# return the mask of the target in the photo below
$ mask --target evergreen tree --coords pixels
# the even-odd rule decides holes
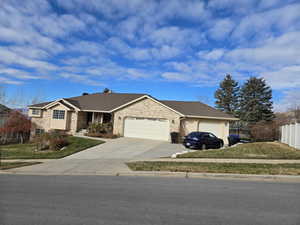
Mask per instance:
[[[240,119],[246,122],[253,123],[260,121],[271,121],[274,117],[273,109],[272,94],[272,89],[267,85],[265,80],[262,78],[251,77],[246,82],[241,89],[240,94]]]
[[[217,108],[225,112],[236,116],[238,114],[239,100],[239,87],[238,82],[235,81],[230,74],[227,74],[223,81],[220,83],[220,87],[216,90],[215,94],[216,102],[215,100],[216,108]]]

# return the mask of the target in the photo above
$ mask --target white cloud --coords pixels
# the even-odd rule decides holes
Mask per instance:
[[[198,52],[198,56],[201,58],[203,58],[207,60],[217,60],[219,59],[224,55],[225,51],[224,49],[215,49],[213,50],[208,52],[206,51],[202,51]]]
[[[182,73],[172,72],[163,72],[161,76],[165,79],[169,81],[176,81],[183,82],[181,81],[185,82],[190,81],[190,77]]]
[[[19,85],[23,83],[24,82],[9,79],[4,77],[0,77],[0,84],[3,83],[1,84],[6,84]]]
[[[42,77],[40,76],[35,76],[30,74],[30,73],[20,70],[8,68],[0,68],[0,74],[2,74],[8,76],[9,76],[20,79],[39,79]]]
[[[67,73],[62,73],[59,75],[63,78],[70,80],[72,82],[79,82],[83,84],[94,86],[104,86],[104,84],[95,80],[90,79],[87,75],[83,75]]]
[[[272,30],[276,30],[277,33],[281,33],[295,31],[300,24],[300,4],[295,4],[291,5],[288,5],[284,7],[278,8],[273,9],[266,11],[250,14],[242,19],[237,27],[233,32],[232,36],[235,40],[239,40],[246,43],[249,39],[255,39],[259,40],[269,38],[272,34]]]
[[[300,87],[300,65],[296,65],[298,66],[292,66],[284,67],[278,70],[274,71],[268,71],[264,72],[261,74],[274,89],[278,89],[295,88]]]
[[[44,17],[38,18],[40,19],[33,20],[33,26],[38,28],[41,32],[43,34],[52,37],[63,37],[68,35],[76,31],[81,31],[86,28],[85,27],[85,23],[84,23],[73,15],[63,15],[59,16],[55,15],[49,15],[51,16]]]
[[[153,57],[156,59],[163,59],[161,60],[173,58],[181,54],[181,50],[175,47],[170,46],[166,45],[165,45],[158,48],[153,48],[152,51]]]
[[[291,65],[300,64],[300,32],[290,32],[276,38],[271,38],[266,41],[261,45],[256,47],[250,48],[245,48],[235,49],[230,51],[226,54],[226,58],[233,62],[246,62],[250,65],[258,64],[266,67],[267,70],[270,67],[274,67],[276,68]]]
[[[17,55],[17,54],[2,47],[2,49],[0,46],[0,64],[1,62],[7,65],[13,65],[15,64],[23,66],[40,70],[53,70],[57,69],[57,66],[47,62],[39,60],[33,60]]]
[[[277,112],[285,112],[296,107],[299,107],[300,105],[300,90],[298,89],[290,89],[292,90],[284,91],[283,94],[283,98],[278,102],[274,104],[274,110]]]
[[[210,37],[216,40],[222,40],[227,37],[228,37],[231,32],[233,29],[235,25],[235,24],[232,20],[228,19],[223,19],[218,21],[217,21],[213,27],[209,30]]]
[[[187,29],[182,29],[178,27],[172,26],[168,27],[164,27],[159,29],[154,30],[149,36],[148,39],[154,46],[171,45],[177,47],[184,47],[188,45],[195,45],[199,44],[204,41],[203,40],[203,36],[196,31],[197,30]]]

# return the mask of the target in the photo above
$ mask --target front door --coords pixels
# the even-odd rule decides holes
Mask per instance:
[[[87,125],[86,123],[87,126],[93,122],[93,112],[87,112]]]

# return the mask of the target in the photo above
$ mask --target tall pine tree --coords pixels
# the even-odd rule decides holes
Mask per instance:
[[[240,119],[246,122],[253,123],[260,121],[271,121],[274,117],[273,109],[272,94],[272,89],[267,85],[265,80],[262,78],[251,77],[246,82],[241,89],[240,94]]]
[[[237,116],[238,112],[239,102],[239,87],[238,82],[235,81],[230,74],[227,74],[223,81],[220,83],[220,87],[216,90],[215,94],[216,102],[215,100],[216,108],[217,108],[227,113]]]

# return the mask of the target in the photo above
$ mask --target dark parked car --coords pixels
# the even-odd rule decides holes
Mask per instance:
[[[240,142],[241,140],[240,136],[235,134],[232,134],[228,136],[228,140],[229,146],[231,146]]]
[[[214,134],[207,132],[191,132],[191,133],[187,135],[184,139],[183,144],[186,148],[197,149],[205,149],[214,148],[214,149],[223,147],[224,143],[222,139],[217,138]]]

